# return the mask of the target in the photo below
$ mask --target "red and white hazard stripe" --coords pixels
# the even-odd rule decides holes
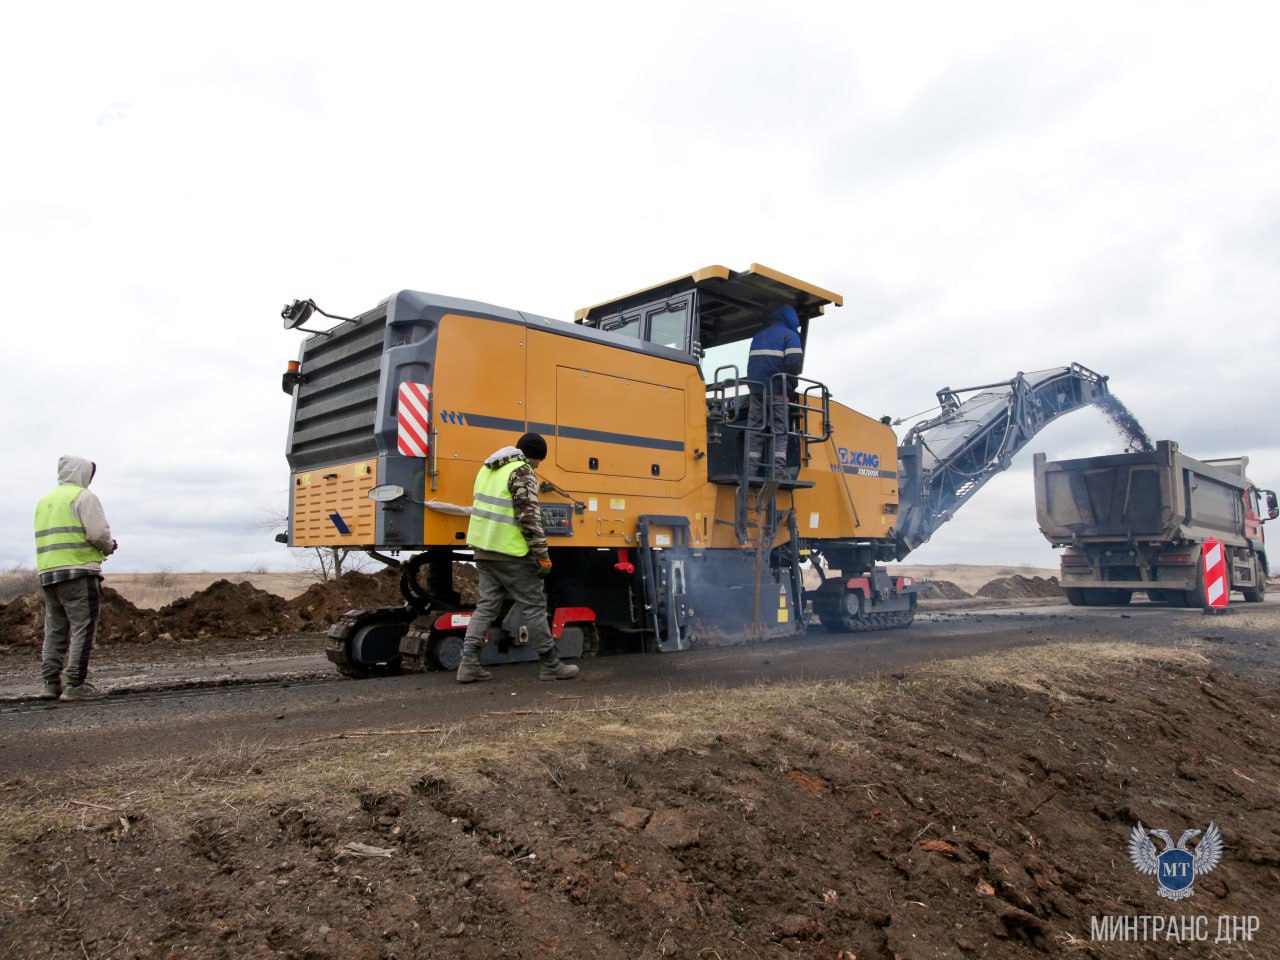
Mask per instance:
[[[429,451],[430,389],[428,385],[404,382],[400,385],[397,418],[398,427],[397,448],[400,455],[423,458],[427,456]]]
[[[1205,541],[1202,549],[1206,602],[1210,608],[1219,608],[1228,606],[1228,587],[1224,548],[1220,541],[1210,538]]]

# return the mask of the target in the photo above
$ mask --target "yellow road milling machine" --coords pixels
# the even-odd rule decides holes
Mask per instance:
[[[285,326],[311,333],[282,379],[293,405],[286,453],[291,470],[288,545],[362,550],[400,564],[402,605],[350,611],[329,631],[329,658],[347,675],[456,667],[469,614],[453,584],[454,563],[472,558],[465,539],[473,481],[483,459],[529,430],[544,435],[550,451],[540,467],[541,507],[554,567],[546,583],[552,627],[563,657],[616,652],[667,651],[801,636],[814,618],[827,630],[843,632],[908,626],[916,613],[915,586],[883,567],[920,545],[1044,426],[1058,416],[1107,397],[1106,378],[1074,364],[975,388],[938,391],[938,414],[910,428],[900,444],[887,418],[874,419],[837,402],[822,382],[782,374],[759,388],[787,399],[787,466],[749,475],[746,361],[749,342],[777,306],[790,304],[799,316],[801,343],[811,352],[810,327],[840,295],[755,263],[742,272],[715,265],[578,312],[572,323],[469,300],[405,290],[352,318],[328,315],[307,299],[284,309]],[[487,664],[536,659],[516,614],[510,611],[489,633],[481,660]],[[302,327],[319,315],[339,321],[323,331]]]

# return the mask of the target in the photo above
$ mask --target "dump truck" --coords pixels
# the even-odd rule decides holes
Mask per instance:
[[[1036,452],[1033,462],[1037,519],[1042,533],[1054,547],[1062,548],[1060,581],[1071,604],[1080,606],[1127,605],[1135,592],[1144,592],[1149,599],[1177,606],[1205,607],[1207,603],[1201,548],[1210,537],[1223,543],[1230,590],[1240,592],[1247,603],[1264,600],[1269,569],[1262,524],[1278,515],[1276,492],[1258,489],[1247,476],[1248,457],[1197,461],[1181,452],[1176,441],[1157,441],[1153,450],[1056,461]]]
[[[465,542],[473,481],[484,458],[529,430],[545,435],[550,451],[539,468],[542,515],[554,568],[546,583],[552,630],[563,658],[613,652],[678,651],[698,646],[797,637],[813,622],[838,632],[906,627],[916,615],[916,585],[885,567],[921,544],[1049,422],[1107,395],[1106,378],[1076,363],[973,388],[939,390],[937,413],[912,427],[900,445],[890,420],[862,414],[833,398],[825,384],[802,376],[754,385],[787,403],[786,467],[766,463],[762,476],[748,470],[748,435],[756,429],[748,422],[746,364],[749,342],[775,307],[789,303],[800,318],[802,344],[811,351],[810,326],[843,301],[839,294],[757,263],[742,271],[714,265],[581,310],[568,322],[476,301],[404,289],[353,318],[327,313],[310,300],[295,300],[282,311],[285,327],[311,334],[281,379],[292,405],[286,453],[291,475],[288,530],[278,538],[292,546],[360,550],[399,566],[403,604],[349,611],[329,630],[328,656],[343,674],[360,677],[388,671],[457,668],[470,611],[453,582],[455,566],[473,558]],[[489,631],[481,658],[486,664],[535,659],[517,614],[509,611]]]

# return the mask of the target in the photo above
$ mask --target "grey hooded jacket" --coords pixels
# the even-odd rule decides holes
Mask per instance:
[[[59,458],[57,475],[59,485],[71,484],[85,488],[72,501],[71,508],[85,529],[86,540],[106,556],[114,552],[115,544],[102,504],[96,495],[87,489],[96,470],[96,465],[85,458],[67,455]],[[80,576],[89,575],[100,575],[101,565],[98,561],[45,570],[41,575],[41,585],[47,585]]]

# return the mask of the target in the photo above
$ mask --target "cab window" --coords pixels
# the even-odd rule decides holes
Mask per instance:
[[[616,316],[605,320],[601,325],[602,329],[625,336],[642,340],[641,317],[639,313]]]
[[[647,315],[648,327],[647,341],[657,344],[681,350],[688,350],[688,334],[689,304],[685,302],[667,304],[655,310],[650,310]]]

